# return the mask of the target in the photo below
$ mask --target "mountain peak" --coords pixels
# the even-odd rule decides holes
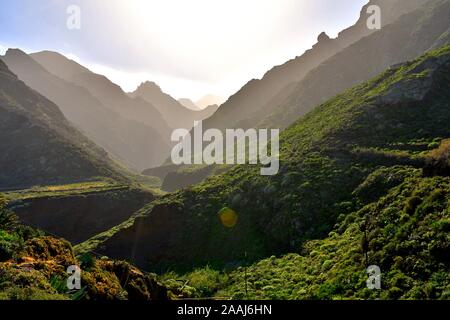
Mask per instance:
[[[330,40],[330,37],[325,33],[327,32],[322,32],[318,37],[317,41],[320,42],[322,42]]]
[[[5,56],[6,57],[20,57],[27,56],[27,54],[23,51],[19,49],[15,48],[10,48],[6,51]]]
[[[140,88],[150,89],[162,91],[162,90],[159,85],[152,81],[146,81],[142,83],[141,82]]]
[[[186,98],[182,98],[178,100],[179,103],[185,107],[192,110],[197,111],[201,109],[190,99]]]

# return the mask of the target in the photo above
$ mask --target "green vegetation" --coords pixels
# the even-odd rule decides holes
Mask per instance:
[[[69,184],[59,185],[37,186],[31,188],[14,191],[4,192],[4,195],[10,200],[27,200],[35,198],[48,197],[54,197],[68,195],[83,194],[116,190],[123,190],[129,188],[126,186],[118,183],[112,180],[107,180],[103,179],[103,180]]]
[[[418,59],[392,68],[370,81],[355,87],[329,100],[298,121],[281,135],[281,173],[272,177],[260,176],[258,167],[242,165],[181,191],[148,201],[144,208],[135,210],[114,227],[95,236],[73,248],[68,242],[51,237],[19,224],[13,214],[5,210],[5,199],[0,201],[0,297],[7,299],[131,299],[140,300],[194,297],[272,299],[450,299],[450,182],[449,169],[450,107],[450,46],[445,46]],[[7,194],[19,201],[35,201],[44,195],[59,197],[69,192],[78,193],[111,190],[102,206],[129,196],[119,185],[102,181],[65,186],[43,187]],[[75,294],[64,289],[67,265],[83,265],[83,290]],[[382,273],[382,290],[368,290],[366,268],[370,265],[380,266]],[[93,257],[89,252],[125,259],[145,269],[164,273],[157,283],[155,275],[144,273],[126,262]]]
[[[86,255],[75,257],[71,245],[66,241],[45,235],[41,232],[19,224],[13,213],[5,209],[5,198],[0,195],[0,300],[77,300],[81,299],[100,300],[124,299],[139,300],[167,299],[166,289],[157,283],[154,275],[146,274],[125,262],[109,260],[105,258],[99,259]],[[66,269],[72,265],[80,265],[82,269],[81,279],[82,289],[78,291],[68,291],[66,283],[68,276]]]
[[[167,288],[172,299],[189,298],[210,298],[217,296],[217,292],[226,286],[229,282],[228,275],[222,272],[216,271],[208,266],[204,268],[195,270],[193,272],[183,275],[179,275],[174,272],[167,273],[159,277],[159,279],[163,285]],[[219,298],[227,298],[226,296],[216,297]]]
[[[156,200],[143,216],[121,230],[113,233],[109,239],[102,239],[100,248],[90,247],[107,255],[120,256],[127,254],[126,248],[133,248],[139,260],[133,261],[141,267],[157,271],[173,270],[184,273],[205,265],[220,270],[231,265],[242,265],[245,261],[254,262],[269,256],[300,251],[306,241],[326,238],[340,218],[355,212],[376,201],[407,179],[419,177],[427,160],[427,153],[433,149],[444,139],[450,137],[450,110],[448,106],[450,82],[450,45],[407,63],[393,67],[370,81],[350,89],[321,105],[281,134],[281,165],[279,174],[271,177],[260,176],[256,166],[236,166],[224,174],[211,177],[202,183]],[[238,224],[232,228],[225,228],[216,214],[226,207],[231,209],[238,215]],[[165,244],[160,246],[152,245],[160,240],[163,233]]]
[[[450,177],[424,178],[417,174],[417,170],[403,168],[393,173],[401,173],[411,176],[402,183],[390,190],[387,195],[355,212],[339,217],[339,221],[325,239],[306,241],[300,251],[279,257],[273,256],[253,264],[245,271],[243,266],[224,272],[219,272],[208,268],[196,270],[183,276],[169,273],[161,277],[161,281],[178,297],[209,297],[241,299],[437,299],[450,299],[450,276],[448,269],[450,262]],[[370,265],[379,265],[382,272],[382,290],[369,290],[366,286],[367,275],[366,268]],[[380,187],[373,177],[365,181],[364,186]],[[387,174],[386,170],[382,169],[375,177]]]
[[[244,274],[242,267],[231,273],[227,287],[218,292],[218,296],[231,296],[235,298],[266,299],[450,299],[450,275],[448,271],[450,260],[450,239],[449,235],[450,203],[450,178],[436,177],[434,178],[411,178],[391,190],[388,195],[356,212],[346,216],[325,239],[310,241],[304,244],[300,254],[291,254],[278,258],[274,257],[263,260],[251,266],[248,271],[248,296],[245,295]],[[382,271],[382,291],[366,289],[367,276],[365,270],[368,265],[379,265]]]

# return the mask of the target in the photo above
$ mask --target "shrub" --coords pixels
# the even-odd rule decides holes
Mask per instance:
[[[0,230],[14,230],[18,225],[18,219],[16,215],[10,211],[6,209],[6,201],[4,197],[0,194]]]

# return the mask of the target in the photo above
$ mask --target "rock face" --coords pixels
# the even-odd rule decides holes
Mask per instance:
[[[28,87],[13,74],[1,60],[0,62],[0,165],[2,169],[0,173],[0,189],[19,188],[24,188],[36,185],[63,183],[78,181],[84,181],[94,177],[103,176],[110,177],[121,180],[126,180],[104,150],[98,147],[84,136],[69,123],[56,105]]]
[[[146,204],[154,200],[154,195],[149,192],[131,188],[123,187],[124,188],[89,193],[89,192],[78,194],[69,194],[57,196],[44,196],[36,198],[14,201],[9,204],[9,208],[14,211],[23,223],[29,225],[36,227],[68,240],[73,244],[77,244],[88,239],[117,225],[128,219],[131,215],[140,209]]]

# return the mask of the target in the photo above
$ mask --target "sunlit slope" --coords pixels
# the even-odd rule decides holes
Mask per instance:
[[[116,232],[108,239],[103,239],[100,250],[109,256],[131,259],[138,265],[148,268],[190,268],[197,265],[236,263],[243,260],[245,255],[251,260],[274,254],[297,251],[305,240],[326,236],[331,231],[339,216],[349,214],[376,200],[409,175],[409,170],[396,170],[397,166],[422,169],[426,152],[436,147],[442,139],[450,137],[450,107],[450,47],[446,46],[411,62],[391,68],[372,80],[348,90],[325,103],[287,129],[281,136],[281,166],[279,174],[271,177],[259,176],[259,166],[238,166],[223,175],[215,176],[203,183],[157,200],[145,216],[135,220],[134,224]],[[395,178],[383,179],[370,197],[355,197],[354,192],[360,188],[372,173],[384,167],[394,169]],[[224,208],[231,208],[237,215],[237,224],[232,228],[225,228],[217,215]]]

